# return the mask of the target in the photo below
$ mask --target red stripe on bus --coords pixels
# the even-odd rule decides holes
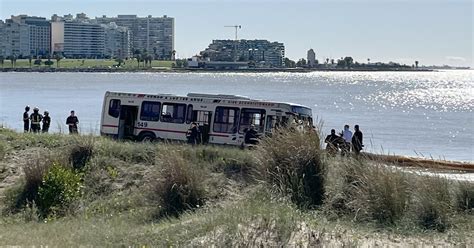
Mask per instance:
[[[165,129],[149,128],[145,128],[135,127],[135,129],[143,130],[148,131],[157,131],[168,132],[181,133],[185,134],[188,132],[186,131],[167,130]],[[225,137],[229,137],[229,135],[221,134],[217,134],[213,133],[215,134],[209,134],[210,136]],[[104,127],[109,127],[118,128],[118,126],[114,125],[101,125]]]
[[[181,133],[185,134],[188,132],[186,131],[169,130],[163,129],[149,128],[145,128],[135,127],[135,129],[150,131],[159,131],[168,132]]]
[[[102,125],[103,127],[107,127],[118,128],[118,126],[116,125]]]

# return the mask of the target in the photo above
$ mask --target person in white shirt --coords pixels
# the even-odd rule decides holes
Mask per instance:
[[[350,149],[351,148],[352,132],[349,128],[350,128],[349,125],[346,124],[344,127],[344,129],[341,134],[342,138],[344,139],[345,143],[342,147],[342,155],[349,155]]]

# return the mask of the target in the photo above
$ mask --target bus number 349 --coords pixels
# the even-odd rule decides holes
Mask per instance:
[[[147,127],[147,122],[137,122],[137,127]]]

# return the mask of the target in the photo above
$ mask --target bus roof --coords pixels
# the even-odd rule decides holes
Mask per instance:
[[[128,92],[114,92],[108,91],[104,94],[107,96],[135,97],[137,97],[166,99],[171,98],[178,98],[176,100],[188,100],[188,98],[198,99],[221,100],[227,100],[229,101],[236,100],[248,102],[258,102],[264,104],[283,104],[295,107],[310,109],[310,108],[304,105],[293,103],[285,102],[281,102],[271,101],[259,99],[253,99],[249,97],[239,95],[217,94],[195,93],[188,93],[186,96],[171,94],[162,93],[158,94],[134,93]]]

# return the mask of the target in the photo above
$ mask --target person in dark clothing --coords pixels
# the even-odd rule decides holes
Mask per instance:
[[[357,156],[360,152],[363,148],[363,133],[360,131],[359,126],[360,125],[355,125],[354,128],[355,131],[353,136],[352,138],[352,142],[353,150]]]
[[[75,117],[75,112],[76,111],[72,110],[70,116],[67,118],[66,123],[69,127],[69,133],[72,134],[76,134],[78,133],[78,129],[77,125],[79,122],[79,121],[76,115]]]
[[[35,107],[33,110],[33,112],[30,116],[31,124],[31,130],[33,133],[37,133],[40,132],[41,128],[42,115],[39,112],[39,108]]]
[[[188,143],[194,145],[200,142],[199,133],[199,128],[198,128],[196,123],[194,122],[190,125],[192,126],[188,129],[187,136]]]
[[[325,143],[327,143],[326,149],[328,153],[332,155],[336,155],[343,141],[342,142],[342,138],[337,135],[335,129],[331,129],[331,134],[326,136]]]
[[[30,107],[27,105],[25,108],[25,112],[23,114],[24,130],[25,133],[29,132],[30,128],[30,124],[29,123],[30,117],[28,111],[29,113]]]
[[[43,133],[47,133],[49,130],[50,125],[51,121],[51,119],[49,115],[49,113],[46,109],[46,111],[44,111],[44,115],[42,121],[42,131]]]
[[[245,132],[244,140],[245,144],[256,145],[258,144],[258,133],[255,129],[255,126],[253,125],[251,125],[249,129]]]

